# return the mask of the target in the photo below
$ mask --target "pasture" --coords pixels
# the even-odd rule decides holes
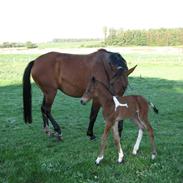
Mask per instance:
[[[137,135],[137,127],[128,120],[124,122],[124,129],[121,141],[122,146],[125,156],[125,164],[117,164],[117,153],[111,135],[109,136],[105,159],[102,162],[100,166],[95,166],[95,160],[98,154],[100,140],[104,125],[101,113],[99,115],[95,124],[94,131],[97,137],[96,141],[89,141],[86,135],[86,131],[88,124],[88,118],[90,110],[90,103],[86,106],[80,105],[80,100],[66,96],[60,92],[57,93],[53,108],[53,114],[61,126],[64,137],[64,141],[58,143],[53,137],[47,137],[42,130],[42,120],[40,111],[40,107],[42,102],[42,94],[36,85],[32,84],[33,112],[33,123],[30,125],[25,125],[23,121],[22,108],[22,74],[28,62],[40,54],[0,54],[0,182],[5,183],[51,183],[56,182],[71,183],[107,183],[111,182],[115,183],[122,182],[126,183],[135,182],[148,183],[152,182],[163,183],[178,183],[183,182],[183,81],[183,53],[168,53],[150,52],[147,51],[143,52],[131,52],[121,53],[128,62],[129,68],[138,63],[137,69],[130,75],[129,80],[130,85],[125,95],[132,94],[138,94],[143,95],[150,100],[156,105],[160,112],[158,116],[150,112],[150,120],[154,129],[158,155],[156,160],[151,161],[149,137],[145,131],[145,133],[137,156],[132,155],[132,151]]]

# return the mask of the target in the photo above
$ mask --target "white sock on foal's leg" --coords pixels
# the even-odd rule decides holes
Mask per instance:
[[[118,154],[118,163],[122,163],[124,155],[122,149],[120,149],[120,152]]]
[[[100,157],[98,156],[95,162],[98,166],[100,162],[103,158],[103,156]]]
[[[143,130],[141,129],[139,129],[138,134],[138,136],[135,144],[133,150],[132,154],[136,155],[139,148],[140,143],[142,139],[143,134]]]
[[[156,157],[156,154],[152,154],[151,158],[153,161]]]

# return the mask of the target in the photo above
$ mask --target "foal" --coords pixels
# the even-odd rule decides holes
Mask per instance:
[[[97,98],[99,101],[103,109],[103,116],[106,124],[103,135],[101,141],[100,152],[96,160],[96,164],[100,163],[104,156],[104,152],[108,135],[112,126],[112,130],[115,144],[117,147],[119,157],[118,158],[118,163],[122,163],[124,155],[122,149],[120,142],[120,139],[118,131],[118,122],[123,119],[128,118],[132,119],[137,125],[139,129],[137,139],[133,149],[133,154],[136,155],[142,138],[144,129],[147,129],[149,135],[152,148],[152,154],[151,159],[155,159],[157,153],[154,141],[154,137],[153,130],[148,120],[148,111],[149,105],[152,107],[155,113],[159,113],[158,112],[157,108],[151,103],[147,101],[144,97],[140,96],[132,96],[134,95],[129,96],[117,97],[113,96],[111,92],[103,82],[98,81],[93,76],[86,89],[86,90],[81,99],[81,104],[85,104],[93,98]]]

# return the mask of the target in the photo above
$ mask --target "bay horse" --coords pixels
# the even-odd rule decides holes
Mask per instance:
[[[48,126],[50,121],[53,126],[58,139],[60,139],[61,135],[61,131],[60,127],[56,121],[53,117],[51,113],[51,108],[58,89],[67,95],[73,97],[81,97],[85,90],[88,82],[92,75],[101,80],[107,85],[113,85],[113,89],[117,95],[122,96],[128,84],[128,75],[134,70],[136,66],[128,70],[127,64],[125,60],[119,53],[110,52],[103,49],[101,49],[95,52],[85,55],[81,55],[64,53],[54,52],[50,52],[40,56],[36,59],[30,62],[25,69],[23,77],[23,103],[24,119],[25,123],[32,123],[32,106],[31,102],[32,98],[31,91],[30,74],[35,82],[40,88],[43,94],[43,100],[41,108],[42,115],[44,128],[46,133],[49,133]],[[91,107],[90,119],[87,134],[92,139],[94,139],[93,128],[100,106],[99,102],[95,99],[93,99],[92,108]],[[122,130],[123,122],[119,126],[120,134]]]
[[[105,122],[105,127],[103,135],[101,141],[100,151],[98,156],[96,160],[96,164],[99,164],[103,157],[108,135],[111,128],[112,128],[113,135],[114,141],[118,151],[118,163],[122,163],[124,155],[120,142],[120,139],[118,129],[118,121],[128,118],[132,120],[139,128],[138,135],[136,142],[133,149],[133,154],[136,155],[142,138],[144,129],[147,129],[149,135],[152,148],[152,154],[151,158],[155,160],[156,154],[157,156],[156,147],[154,141],[154,136],[153,129],[148,119],[148,115],[149,105],[152,107],[155,113],[158,113],[158,109],[150,102],[149,102],[143,97],[139,95],[132,95],[128,96],[116,97],[103,82],[95,79],[93,76],[86,89],[86,90],[81,99],[81,104],[85,104],[94,97],[97,98],[102,107],[103,111],[103,115]]]

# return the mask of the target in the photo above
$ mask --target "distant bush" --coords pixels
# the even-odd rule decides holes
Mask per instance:
[[[11,42],[13,43],[9,42],[3,42],[0,46],[0,48],[9,48],[18,47],[22,47],[25,45],[23,43],[19,43]]]
[[[0,44],[0,48],[16,48],[25,47],[29,49],[33,48],[37,48],[38,46],[35,44],[29,41],[25,43],[13,42],[2,42],[4,43]]]
[[[27,42],[26,42],[25,46],[26,44],[26,48],[30,49],[39,47],[36,45],[36,44],[29,41]]]

